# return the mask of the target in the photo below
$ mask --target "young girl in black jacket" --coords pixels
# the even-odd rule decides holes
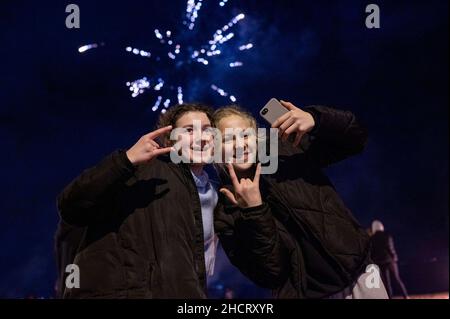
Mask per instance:
[[[195,160],[193,151],[197,146],[202,148],[207,141],[202,138],[198,140],[193,137],[195,120],[203,133],[212,127],[212,113],[209,107],[196,104],[183,104],[168,109],[166,113],[161,115],[157,130],[144,135],[129,150],[118,150],[109,155],[97,165],[84,171],[66,187],[58,197],[58,210],[64,224],[82,230],[77,236],[70,238],[60,233],[57,237],[57,253],[62,275],[69,264],[73,264],[79,269],[79,285],[64,285],[66,278],[60,278],[60,295],[64,298],[206,298],[206,278],[213,270],[216,244],[213,222],[214,212],[218,198],[217,191],[204,169],[207,160],[202,158]],[[168,155],[172,150],[169,134],[175,128],[182,128],[187,142],[187,157],[190,163],[173,163]]]
[[[238,164],[233,156],[234,163],[221,170],[222,180],[226,186],[220,190],[225,200],[227,209],[216,217],[215,227],[224,248],[232,263],[257,284],[273,289],[274,296],[278,298],[388,298],[378,271],[370,262],[368,236],[342,201],[329,180],[322,172],[322,168],[361,152],[365,146],[367,135],[366,131],[356,120],[352,113],[319,106],[311,106],[302,110],[287,102],[281,102],[289,111],[272,124],[272,128],[279,128],[278,169],[274,175],[260,175],[260,166],[247,161]],[[250,114],[235,106],[217,110],[214,115],[215,126],[225,133],[225,128],[256,129],[256,121]],[[250,222],[260,225],[259,232],[242,232],[242,225]],[[251,157],[248,139],[244,145],[244,160]],[[290,134],[295,136],[292,142],[288,140]],[[258,239],[258,246],[250,244]]]

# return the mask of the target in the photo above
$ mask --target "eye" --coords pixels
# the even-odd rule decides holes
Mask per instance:
[[[230,143],[234,141],[234,135],[225,135],[223,138],[223,142],[226,143]]]
[[[209,134],[213,134],[215,132],[213,128],[212,127],[208,127],[204,129],[203,132],[204,133]]]
[[[193,128],[191,127],[186,127],[185,130],[186,128],[186,132],[191,133],[193,132]]]
[[[246,139],[251,138],[255,136],[255,132],[253,131],[244,131],[246,132],[241,132],[240,135],[241,138],[245,138]]]

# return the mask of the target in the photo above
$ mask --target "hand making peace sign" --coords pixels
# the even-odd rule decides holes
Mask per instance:
[[[163,154],[168,153],[174,148],[170,147],[161,148],[159,144],[153,140],[160,136],[169,132],[172,128],[172,126],[167,126],[158,129],[143,136],[138,140],[138,142],[127,151],[126,154],[128,158],[133,165],[136,165],[150,161],[156,157]]]

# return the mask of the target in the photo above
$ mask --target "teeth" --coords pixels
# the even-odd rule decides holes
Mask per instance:
[[[248,156],[249,154],[248,153],[244,153],[243,156]],[[237,158],[236,154],[232,156],[234,157],[232,158]]]

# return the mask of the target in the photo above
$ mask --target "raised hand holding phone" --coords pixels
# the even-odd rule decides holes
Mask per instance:
[[[313,129],[315,125],[315,121],[313,116],[309,113],[302,110],[291,103],[287,102],[281,100],[280,102],[288,111],[272,123],[272,128],[279,128],[279,134],[284,142],[287,140],[290,134],[295,134],[295,138],[293,144],[294,146],[298,146],[300,142],[303,135],[309,132]]]

